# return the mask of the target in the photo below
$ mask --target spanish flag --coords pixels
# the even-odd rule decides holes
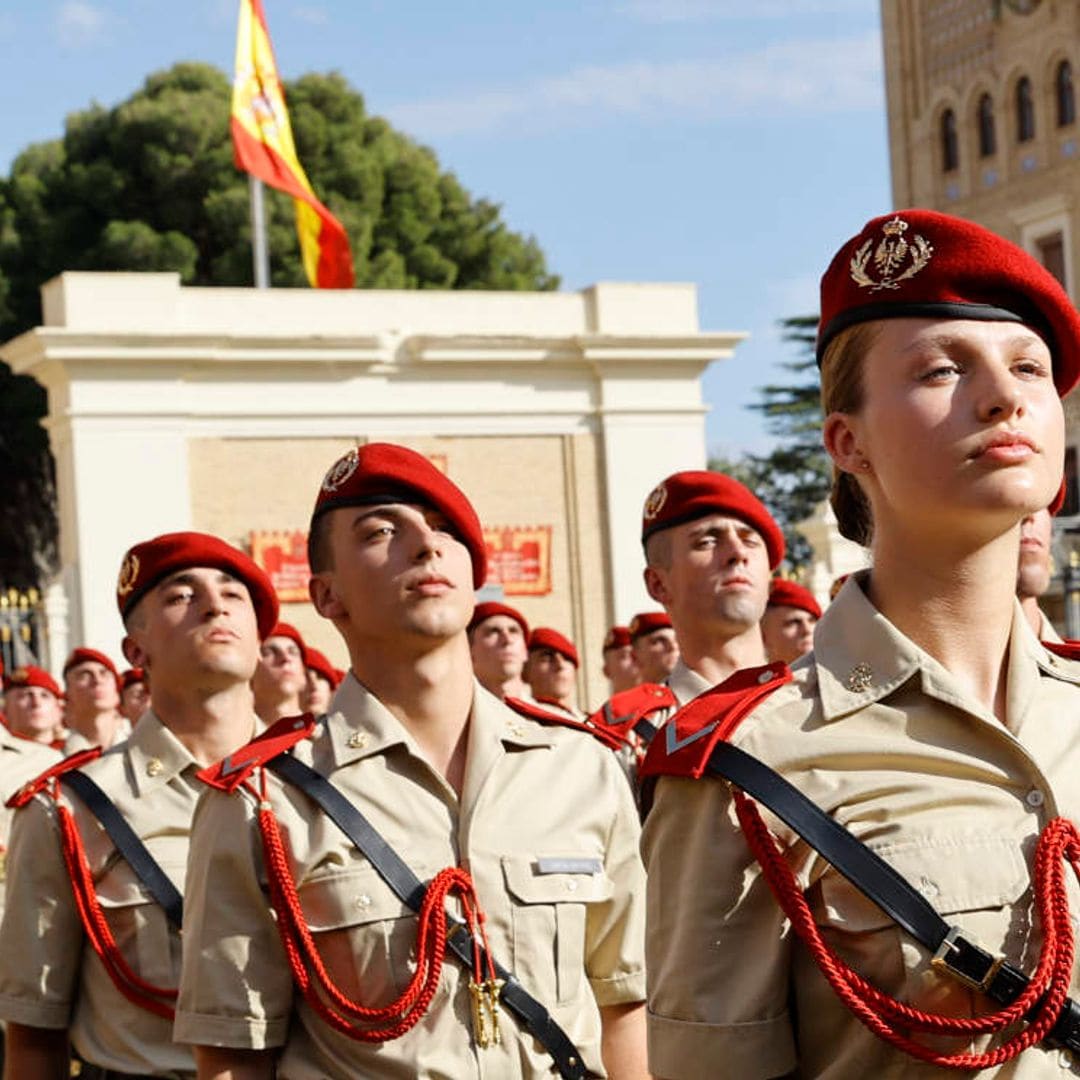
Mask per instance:
[[[355,282],[347,234],[339,221],[318,200],[297,157],[283,93],[268,32],[262,0],[241,0],[240,6],[230,126],[237,168],[294,197],[297,229],[306,276],[313,287],[350,288]]]

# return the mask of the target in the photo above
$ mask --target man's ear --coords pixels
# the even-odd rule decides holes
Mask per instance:
[[[142,649],[134,638],[127,634],[123,639],[122,644],[122,652],[125,658],[131,667],[148,667],[146,652]]]
[[[670,596],[663,572],[655,567],[647,566],[644,570],[643,574],[645,586],[649,595],[652,599],[666,608],[669,602]]]
[[[313,605],[320,615],[329,620],[344,617],[347,612],[337,592],[332,573],[328,572],[322,572],[311,576],[309,582],[309,595]]]

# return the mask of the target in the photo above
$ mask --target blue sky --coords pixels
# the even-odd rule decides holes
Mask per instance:
[[[791,355],[779,341],[776,319],[816,310],[816,281],[834,249],[868,218],[890,207],[887,140],[877,0],[516,0],[263,0],[283,77],[338,69],[366,98],[367,106],[433,149],[473,193],[497,200],[512,227],[536,236],[567,289],[601,280],[692,281],[698,285],[702,329],[750,331],[733,360],[714,365],[705,379],[710,449],[731,456],[771,445],[758,415],[746,408],[762,384],[784,377],[774,366]],[[237,0],[45,0],[8,2],[0,6],[0,116],[0,166],[6,171],[23,146],[62,134],[64,117],[95,100],[109,106],[129,96],[150,72],[184,59],[204,60],[231,72]]]

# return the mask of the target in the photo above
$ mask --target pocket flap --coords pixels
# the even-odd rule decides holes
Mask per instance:
[[[364,867],[342,873],[309,879],[299,886],[297,890],[307,924],[313,932],[337,929],[378,921],[401,918],[415,913],[394,893],[373,868]]]
[[[508,890],[519,902],[527,904],[575,903],[597,902],[610,898],[614,892],[613,884],[604,872],[602,860],[595,856],[553,854],[542,856],[523,855],[502,857],[502,865]]]
[[[1018,900],[1029,886],[1029,870],[1016,841],[997,836],[976,834],[929,837],[914,841],[876,843],[869,846],[891,866],[942,915],[1002,907]],[[896,925],[886,914],[837,872],[831,868],[821,880],[821,894],[828,920],[833,926],[855,932]]]

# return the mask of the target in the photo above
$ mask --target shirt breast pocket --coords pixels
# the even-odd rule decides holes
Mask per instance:
[[[585,958],[588,905],[600,903],[613,897],[614,885],[606,874],[601,857],[554,854],[542,856],[520,855],[502,857],[502,865],[507,889],[513,901],[514,972],[526,988],[541,1000],[564,1004],[577,999],[587,986],[585,975]]]
[[[171,932],[164,911],[155,901],[127,862],[117,855],[107,867],[95,886],[97,897],[111,932],[122,955],[141,978],[161,988],[175,988],[178,982],[180,958],[179,934]]]
[[[371,867],[359,867],[340,873],[313,877],[302,883],[297,890],[303,912],[325,966],[333,979],[346,995],[366,1006],[380,1007],[395,999],[409,982],[415,967],[413,956],[417,926],[416,916]]]
[[[870,845],[951,925],[958,924],[965,936],[1023,966],[1026,946],[1030,943],[1032,913],[1024,896],[1031,879],[1018,841],[998,836],[965,834]],[[899,928],[895,922],[847,880],[830,868],[820,881],[820,902],[815,913],[827,940],[859,972],[890,993],[922,998],[929,994],[951,996],[948,987],[967,996],[960,983],[931,970],[929,953]]]

